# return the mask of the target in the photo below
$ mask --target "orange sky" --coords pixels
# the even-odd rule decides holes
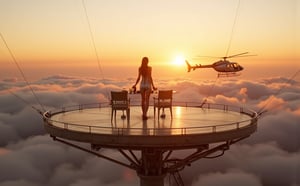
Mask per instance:
[[[247,58],[239,58],[233,59],[246,66],[263,65],[269,68],[285,65],[299,68],[300,18],[299,12],[300,0],[268,0],[264,1],[256,0],[251,1],[239,0],[222,1],[216,0],[188,0],[184,1],[178,0],[153,1],[139,0],[122,1],[118,0],[107,1],[91,0],[85,0],[88,15],[94,39],[102,68],[109,74],[115,72],[107,70],[109,66],[139,66],[142,56],[148,56],[152,66],[156,66],[164,71],[172,69],[171,65],[177,56],[181,55],[193,63],[213,63],[215,59],[194,60],[196,55],[224,56],[229,47],[228,55],[239,53],[247,51],[258,56]],[[97,69],[97,63],[89,32],[89,27],[86,19],[82,1],[67,0],[39,1],[29,0],[25,1],[9,0],[1,0],[0,5],[0,30],[17,59],[23,68],[28,68],[28,74],[36,67],[40,72],[49,69],[62,73],[67,69],[71,72],[77,69]],[[12,60],[3,42],[0,39],[0,62],[3,69],[13,69]],[[239,4],[238,12],[235,26],[233,27],[236,10]],[[231,43],[229,42],[232,28],[234,28]],[[10,75],[7,71],[1,74]],[[161,64],[166,68],[160,68]]]

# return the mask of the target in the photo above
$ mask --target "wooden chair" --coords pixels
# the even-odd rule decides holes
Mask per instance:
[[[126,119],[127,116],[127,121],[129,124],[130,118],[130,100],[128,97],[128,92],[126,91],[111,91],[111,109],[112,107],[111,116],[111,122],[112,124],[113,117],[113,115],[116,121],[116,111],[118,110],[122,110],[123,114],[121,117],[122,119]],[[126,111],[126,116],[124,115],[124,111]]]
[[[158,93],[158,97],[154,97],[154,118],[156,113],[156,107],[158,110],[158,120],[159,118],[159,117],[164,118],[165,118],[164,108],[168,108],[170,109],[171,119],[172,117],[172,100],[173,90],[160,90]],[[161,116],[160,115],[160,109],[163,109],[163,112]]]

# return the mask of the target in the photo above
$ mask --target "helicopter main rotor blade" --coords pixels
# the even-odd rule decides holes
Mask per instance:
[[[221,58],[223,57],[210,56],[197,56],[194,58]]]
[[[234,55],[221,57],[211,56],[197,56],[192,59],[196,59],[196,60],[200,58],[213,58],[226,60],[228,58],[243,57],[258,56],[256,55],[245,55],[249,53],[250,52],[244,52],[242,53],[236,54]]]
[[[235,56],[236,58],[245,57],[258,56],[256,55],[244,55],[240,56]]]
[[[233,55],[225,57],[223,58],[231,58],[240,56],[250,53],[248,52],[244,52],[242,53]]]
[[[250,53],[248,52],[244,52],[242,53],[229,56],[225,57],[227,58],[231,58],[244,55]]]

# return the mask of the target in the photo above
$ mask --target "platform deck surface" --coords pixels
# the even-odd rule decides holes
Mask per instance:
[[[171,118],[169,109],[165,109],[166,118],[158,118],[156,113],[156,117],[154,117],[154,110],[151,105],[148,112],[148,120],[142,120],[141,107],[139,106],[130,106],[130,119],[129,124],[126,119],[121,119],[122,111],[117,111],[117,117],[111,122],[111,107],[95,108],[89,108],[80,110],[70,111],[52,115],[49,121],[51,125],[69,130],[91,133],[95,133],[113,135],[121,133],[128,135],[180,135],[208,133],[233,130],[251,124],[251,118],[249,115],[238,112],[216,109],[211,109],[195,107],[191,107],[173,106],[173,118]]]

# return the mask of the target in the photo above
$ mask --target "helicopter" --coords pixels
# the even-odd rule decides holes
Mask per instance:
[[[227,60],[228,58],[241,57],[246,57],[251,55],[245,55],[249,53],[248,52],[244,52],[244,53],[237,54],[229,56],[221,57],[217,57],[222,59],[209,65],[205,65],[197,64],[193,66],[186,60],[185,61],[187,65],[188,72],[192,71],[190,70],[195,70],[199,68],[212,68],[216,71],[218,72],[218,77],[225,77],[234,76],[238,76],[241,74],[236,72],[238,72],[242,71],[244,68],[242,66],[235,62],[231,62]]]

